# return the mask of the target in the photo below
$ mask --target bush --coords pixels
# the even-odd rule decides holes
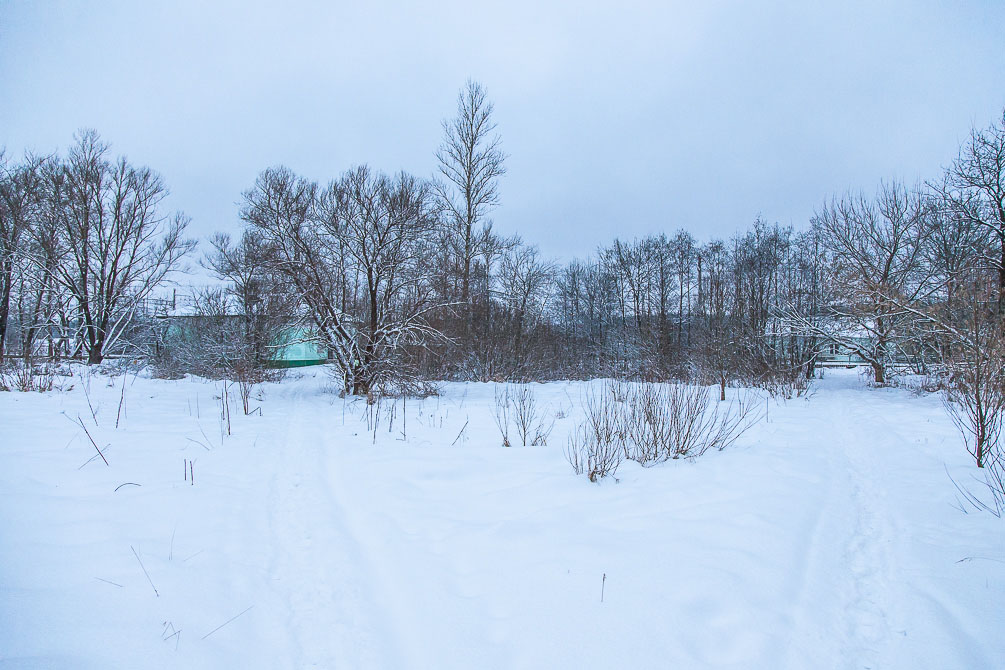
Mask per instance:
[[[9,360],[0,367],[0,391],[47,392],[54,388],[55,380],[58,371],[58,367],[55,363],[48,361],[33,363],[17,360]]]
[[[495,386],[494,397],[495,405],[494,420],[501,434],[503,446],[510,447],[510,433],[511,423],[515,429],[516,435],[523,446],[544,446],[553,429],[555,420],[548,421],[550,410],[547,406],[543,407],[539,406],[532,390],[526,385],[518,385],[515,389],[508,384],[503,386],[501,392],[499,386]]]
[[[577,475],[586,474],[592,483],[610,475],[614,475],[625,457],[625,434],[622,408],[609,387],[598,394],[587,391],[584,407],[587,419],[570,435],[565,451],[566,458]]]
[[[586,419],[574,432],[566,449],[566,457],[577,474],[587,474],[592,482],[614,472],[624,459],[633,460],[646,467],[673,459],[698,457],[711,450],[721,450],[731,445],[761,418],[758,404],[749,394],[739,395],[730,402],[712,402],[708,387],[674,383],[668,384],[643,383],[632,385],[608,383],[598,395],[588,392],[584,405]]]

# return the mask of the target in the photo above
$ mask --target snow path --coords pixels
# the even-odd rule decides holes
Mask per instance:
[[[807,556],[806,572],[798,601],[802,614],[792,632],[793,645],[788,656],[788,667],[804,667],[807,649],[801,649],[798,640],[811,640],[832,651],[825,656],[843,660],[833,667],[858,668],[912,667],[904,661],[917,653],[919,640],[908,640],[909,630],[919,618],[919,610],[933,610],[933,618],[953,629],[963,642],[957,649],[940,648],[940,653],[958,653],[957,660],[942,665],[919,653],[914,667],[998,667],[993,658],[978,653],[982,645],[965,631],[960,619],[973,618],[973,626],[980,628],[976,618],[960,613],[948,617],[907,579],[917,553],[914,543],[904,532],[918,516],[918,508],[930,507],[929,492],[901,478],[908,460],[915,456],[905,446],[925,439],[917,415],[900,411],[906,393],[888,390],[864,391],[854,378],[839,373],[838,379],[822,384],[823,403],[812,401],[803,416],[804,428],[817,437],[814,446],[825,457],[824,471],[830,474],[822,490],[820,511],[813,532],[803,536],[810,540],[792,547]],[[1001,528],[992,542],[1001,552]],[[841,549],[831,553],[820,550],[829,547]],[[899,495],[891,499],[888,491],[895,490]]]
[[[94,449],[60,413],[90,415],[81,393],[0,396],[0,667],[484,668],[621,667],[765,668],[995,668],[1004,657],[1005,523],[985,514],[962,514],[945,471],[964,484],[974,471],[937,398],[865,387],[853,372],[828,373],[812,399],[768,404],[769,417],[727,452],[647,469],[629,463],[599,487],[571,475],[560,448],[574,423],[582,384],[533,385],[540,403],[565,410],[548,447],[501,449],[492,419],[492,385],[451,383],[440,397],[398,405],[392,422],[385,405],[375,440],[363,401],[345,402],[322,391],[324,379],[307,374],[267,388],[263,416],[235,417],[233,435],[200,447],[214,433],[213,384],[137,380],[122,429],[109,426],[119,399],[116,385],[92,384],[95,440],[108,445],[111,467],[82,465]],[[182,459],[195,460],[196,485],[181,479]],[[159,592],[156,596],[133,556],[135,546]],[[124,480],[143,484],[113,491]]]
[[[287,417],[285,442],[280,452],[277,475],[272,483],[270,497],[270,545],[275,552],[271,577],[283,593],[282,599],[289,604],[289,619],[284,626],[295,635],[296,668],[321,668],[404,667],[394,648],[395,634],[387,625],[386,595],[371,574],[372,557],[365,554],[345,521],[346,512],[328,468],[336,447],[326,438],[327,430],[307,430],[314,420],[305,409],[309,398],[301,397]]]

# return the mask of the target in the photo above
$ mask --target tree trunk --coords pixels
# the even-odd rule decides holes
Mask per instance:
[[[88,351],[88,365],[99,364],[102,362],[103,358],[100,345],[96,345],[89,348]]]
[[[9,263],[5,262],[3,270],[3,281],[2,290],[0,290],[0,364],[4,362],[6,333],[8,327],[11,290],[12,286],[12,269]]]
[[[103,332],[98,331],[96,327],[92,326],[88,326],[86,335],[87,339],[86,347],[87,351],[88,365],[98,364],[102,362],[103,358],[103,352],[104,336]]]
[[[999,264],[998,275],[999,284],[998,289],[998,313],[1000,314],[1005,313],[1005,237],[1003,237],[1001,241],[1001,256]]]

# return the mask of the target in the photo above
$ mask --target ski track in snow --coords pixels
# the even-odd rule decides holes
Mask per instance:
[[[843,456],[849,491],[842,500],[852,516],[851,533],[844,541],[844,559],[848,567],[848,599],[846,603],[847,630],[844,654],[848,668],[873,668],[882,657],[890,633],[884,603],[891,602],[888,594],[883,591],[891,585],[890,573],[891,563],[888,546],[895,539],[887,522],[889,512],[883,487],[873,479],[877,474],[890,472],[880,457],[885,447],[885,443],[897,437],[889,425],[878,417],[867,417],[849,409],[849,403],[842,403],[843,412],[838,421],[840,439],[827,446]]]
[[[394,650],[394,635],[390,634],[370,570],[371,563],[346,525],[344,508],[335,493],[326,464],[334,447],[324,436],[328,431],[304,429],[317,423],[316,414],[308,413],[309,397],[299,397],[285,424],[285,442],[279,453],[278,472],[272,484],[271,500],[270,541],[275,553],[272,578],[289,604],[287,628],[295,635],[296,668],[353,668],[404,667]]]

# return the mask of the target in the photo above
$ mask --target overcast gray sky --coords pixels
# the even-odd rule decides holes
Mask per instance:
[[[756,216],[801,227],[827,195],[848,189],[872,191],[883,177],[914,181],[935,176],[951,159],[972,125],[987,126],[1005,107],[1005,1],[661,2],[350,2],[168,2],[0,2],[0,143],[12,152],[65,150],[77,128],[94,127],[120,153],[161,173],[172,192],[170,205],[191,215],[193,235],[239,229],[236,203],[261,169],[279,163],[324,182],[356,163],[432,176],[442,119],[453,115],[457,91],[470,76],[488,89],[508,159],[493,220],[502,233],[518,232],[548,255],[564,258],[587,255],[601,243],[684,227],[703,240],[744,230]]]

